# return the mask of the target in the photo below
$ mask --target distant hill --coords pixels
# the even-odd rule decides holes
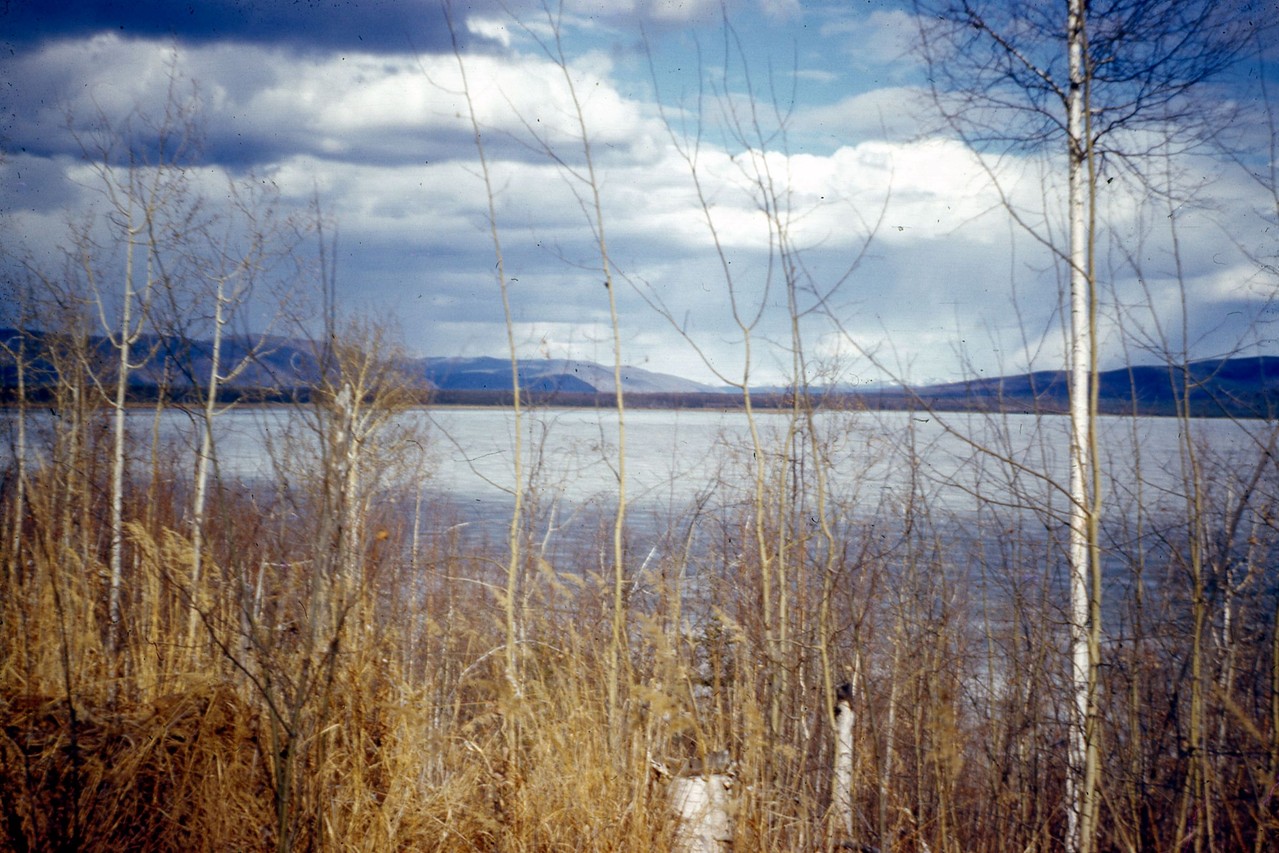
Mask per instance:
[[[261,343],[258,353],[238,377],[226,385],[227,394],[238,396],[259,396],[274,392],[311,387],[320,376],[320,355],[310,342],[273,336],[263,340],[246,336],[229,336],[223,343],[221,362],[225,366],[239,363]],[[510,360],[488,357],[430,357],[403,359],[398,368],[408,377],[421,383],[423,391],[472,392],[509,395],[513,386]],[[135,353],[155,352],[157,356],[131,374],[130,383],[142,395],[164,383],[176,391],[202,383],[210,372],[212,349],[210,341],[143,336],[132,346]],[[521,389],[541,397],[552,395],[590,396],[615,393],[614,369],[587,361],[559,359],[523,359],[518,362]],[[625,365],[621,372],[623,393],[644,395],[717,394],[716,388],[674,376]],[[28,333],[28,387],[37,388],[52,381],[56,375],[55,360],[60,343],[57,336],[34,332]],[[106,337],[89,338],[90,359],[104,376],[112,366],[112,348]],[[13,389],[17,383],[15,360],[0,351],[0,388]],[[13,329],[0,329],[0,343],[17,341],[21,333]]]
[[[1176,415],[1183,407],[1194,416],[1279,417],[1279,356],[1201,360],[1179,367],[1146,365],[1107,371],[1099,374],[1099,408],[1106,414]],[[1068,411],[1068,385],[1065,371],[1036,372],[914,387],[834,388],[813,390],[819,405],[842,408],[968,410],[1056,413]],[[511,403],[512,381],[510,360],[490,357],[405,358],[398,367],[411,382],[420,383],[423,399],[452,404],[501,405]],[[261,352],[224,391],[225,397],[264,400],[305,397],[320,375],[319,356],[308,341],[277,337],[267,339]],[[567,359],[525,359],[518,362],[521,389],[532,399],[545,404],[582,406],[609,405],[615,388],[613,369],[593,362]],[[135,345],[135,352],[154,351],[158,356],[130,377],[135,398],[152,400],[163,381],[178,398],[209,374],[211,350],[209,342],[145,337]],[[740,395],[682,378],[629,366],[622,369],[622,387],[632,406],[733,408],[741,405]],[[35,399],[48,394],[41,389],[54,381],[58,337],[31,331],[28,335],[27,386]],[[259,340],[234,335],[224,342],[223,365],[242,361]],[[788,388],[758,389],[751,399],[761,408],[788,405],[794,396]],[[0,392],[10,400],[18,383],[14,359],[0,350]],[[113,352],[106,338],[92,338],[90,356],[104,376],[110,373]],[[11,348],[21,335],[14,329],[0,329],[0,341]]]
[[[525,359],[517,362],[522,388],[538,392],[589,393],[611,394],[615,392],[614,369],[593,362],[561,359]],[[476,358],[427,358],[420,361],[420,374],[436,388],[444,390],[511,390],[512,376],[510,360],[481,357]],[[621,372],[623,392],[649,394],[695,394],[716,392],[715,388],[675,376],[624,365]]]
[[[1279,417],[1279,357],[1261,356],[1197,361],[1183,366],[1136,366],[1101,372],[1098,377],[1098,406],[1104,414],[1177,415],[1183,405],[1190,414],[1198,416]],[[930,406],[946,409],[965,408],[1051,412],[1066,412],[1069,404],[1068,381],[1066,371],[1045,371],[933,385],[914,389],[914,395]]]

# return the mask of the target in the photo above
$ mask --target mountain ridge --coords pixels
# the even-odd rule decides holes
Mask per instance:
[[[1196,360],[1185,364],[1147,364],[1103,371],[1098,374],[1099,411],[1110,414],[1279,417],[1279,355]],[[831,408],[919,409],[1065,413],[1070,400],[1065,370],[1049,370],[915,386],[815,387],[809,393],[818,405]],[[222,394],[229,399],[269,400],[306,398],[321,374],[319,345],[293,338],[234,335],[223,341],[222,364],[229,365],[248,360],[242,373],[224,384]],[[424,401],[479,405],[509,405],[513,392],[511,361],[499,357],[432,356],[399,358],[395,366],[410,383],[420,383]],[[581,359],[520,359],[517,364],[521,391],[544,405],[598,406],[615,394],[614,368]],[[135,345],[135,352],[153,352],[157,356],[129,376],[132,396],[154,400],[162,384],[174,398],[190,397],[210,368],[212,351],[209,341],[143,336]],[[622,389],[635,406],[736,408],[742,405],[740,391],[627,365],[621,369]],[[55,362],[60,337],[30,330],[24,334],[28,349],[25,383],[33,400],[48,395],[56,377]],[[0,388],[6,401],[15,398],[17,383],[15,354],[24,332],[0,328]],[[785,386],[752,389],[752,402],[762,408],[790,405],[795,391]],[[113,347],[104,336],[89,337],[90,358],[107,374],[111,369]]]
[[[1279,356],[1246,356],[1197,360],[1180,365],[1174,363],[1135,365],[1098,372],[1098,409],[1104,414],[1191,415],[1225,415],[1274,418],[1279,414]],[[1068,411],[1069,402],[1068,373],[1064,370],[1049,370],[936,384],[913,389],[922,399],[936,404],[948,401],[986,402],[991,409],[1032,405],[1033,411]]]

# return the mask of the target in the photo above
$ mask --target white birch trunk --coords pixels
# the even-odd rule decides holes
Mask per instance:
[[[126,251],[119,339],[117,344],[118,356],[118,371],[113,408],[113,439],[109,501],[110,519],[107,658],[113,665],[121,643],[123,549],[123,484],[126,455],[125,441],[127,425],[126,420],[127,384],[131,366],[130,357],[132,339],[133,275],[136,233],[130,220]],[[112,699],[115,694],[114,685],[111,690]]]
[[[190,582],[190,605],[187,632],[187,643],[193,650],[200,611],[200,593],[203,571],[203,551],[208,482],[213,459],[213,424],[216,413],[216,401],[220,386],[220,359],[225,321],[225,281],[219,277],[215,298],[215,310],[211,348],[209,376],[202,415],[202,428],[197,460],[192,505],[192,570]]]
[[[1093,794],[1087,769],[1092,723],[1089,568],[1091,507],[1086,479],[1090,467],[1090,393],[1091,347],[1088,231],[1089,227],[1087,157],[1089,141],[1086,136],[1085,0],[1069,0],[1067,30],[1070,83],[1067,108],[1069,202],[1070,320],[1069,361],[1070,428],[1069,479],[1070,670],[1073,701],[1068,750],[1068,848],[1075,853],[1091,851],[1090,817]]]
[[[25,513],[25,500],[27,473],[27,435],[26,430],[28,410],[26,398],[26,344],[27,324],[24,317],[17,342],[18,349],[16,353],[10,353],[14,358],[16,370],[17,396],[16,440],[15,445],[16,481],[10,547],[11,560],[10,571],[14,573],[19,558],[22,536],[22,524]],[[17,588],[13,577],[10,577],[11,588]]]
[[[679,776],[671,780],[670,789],[671,806],[678,823],[676,839],[672,849],[677,853],[722,853],[733,839],[733,824],[731,810],[731,792],[733,777],[726,767],[713,767],[714,772]]]
[[[853,771],[853,732],[854,716],[850,698],[841,696],[836,706],[835,725],[834,763],[832,785],[832,812],[835,825],[844,835],[844,840],[851,840],[853,831],[853,812],[852,793]]]

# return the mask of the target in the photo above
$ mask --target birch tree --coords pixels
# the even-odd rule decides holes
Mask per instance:
[[[1097,668],[1100,662],[1100,568],[1098,550],[1098,515],[1100,507],[1095,428],[1096,318],[1095,280],[1092,266],[1093,232],[1090,226],[1095,179],[1085,115],[1091,81],[1083,60],[1087,38],[1084,0],[1069,0],[1067,21],[1068,83],[1066,96],[1069,246],[1069,388],[1070,410],[1069,497],[1070,678],[1074,697],[1070,731],[1067,785],[1068,844],[1080,851],[1091,851],[1096,817],[1096,785],[1098,765],[1097,722]]]
[[[225,387],[245,373],[268,350],[268,337],[273,325],[271,318],[260,319],[258,332],[238,338],[241,345],[228,354],[228,338],[234,331],[255,292],[267,284],[279,312],[288,307],[289,261],[301,231],[277,211],[277,189],[271,184],[248,179],[228,186],[228,212],[203,223],[190,239],[188,267],[195,281],[190,305],[171,304],[169,315],[174,321],[195,314],[208,334],[205,367],[198,376],[196,363],[182,364],[199,401],[196,464],[191,507],[192,564],[189,585],[187,644],[193,647],[199,619],[204,568],[205,532],[210,483],[216,465],[214,420],[235,405],[221,403],[219,397]],[[165,293],[172,297],[176,290],[171,286]]]
[[[124,506],[127,447],[126,410],[132,372],[143,366],[153,353],[135,351],[148,326],[150,308],[166,281],[165,258],[178,247],[196,210],[192,204],[187,166],[195,153],[194,100],[179,93],[177,77],[171,77],[169,93],[158,115],[138,110],[114,124],[104,113],[96,116],[97,132],[80,137],[82,155],[89,165],[104,205],[102,217],[92,217],[75,228],[73,253],[113,355],[114,375],[100,383],[112,412],[112,442],[109,491],[108,622],[106,645],[109,661],[117,658],[121,644],[124,559]]]
[[[15,330],[0,340],[0,354],[12,363],[14,376],[14,412],[11,452],[14,463],[14,481],[10,527],[4,534],[10,537],[9,546],[11,553],[10,563],[6,568],[11,584],[17,575],[17,556],[20,552],[28,479],[28,442],[27,435],[29,406],[28,393],[28,374],[32,369],[34,350],[27,325],[32,299],[29,286],[24,286],[21,294],[14,294],[13,304],[17,306]]]
[[[934,102],[952,129],[990,163],[1006,153],[1064,152],[1066,199],[1064,246],[1035,213],[1007,205],[1010,215],[1065,266],[1069,283],[1066,341],[1070,398],[1068,566],[1069,584],[1069,681],[1073,695],[1067,775],[1067,843],[1072,851],[1092,851],[1098,816],[1099,721],[1097,690],[1101,637],[1101,586],[1099,528],[1102,507],[1096,438],[1098,305],[1094,253],[1098,224],[1097,186],[1103,171],[1128,177],[1138,192],[1144,186],[1149,134],[1189,149],[1206,138],[1213,111],[1195,97],[1197,88],[1231,67],[1242,45],[1243,5],[1167,0],[1069,0],[1064,21],[1038,4],[923,0],[915,3]],[[991,179],[999,183],[994,165],[986,165]]]

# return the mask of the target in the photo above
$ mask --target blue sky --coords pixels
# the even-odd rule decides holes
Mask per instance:
[[[745,349],[731,307],[759,320],[753,329],[755,382],[778,381],[790,367],[788,315],[750,175],[765,164],[788,211],[789,235],[803,278],[805,356],[841,381],[938,380],[1061,366],[1060,273],[1040,238],[1060,236],[1061,162],[1057,154],[974,152],[945,128],[926,95],[916,18],[908,3],[862,2],[614,0],[564,4],[558,28],[591,140],[617,288],[624,359],[631,364],[709,382],[741,377]],[[80,130],[163,104],[171,68],[198,87],[206,138],[198,180],[214,206],[225,201],[225,180],[253,176],[276,183],[286,202],[302,210],[316,194],[339,228],[338,291],[349,308],[391,321],[410,350],[423,355],[505,355],[506,342],[487,227],[487,206],[447,28],[434,0],[277,2],[225,0],[198,3],[11,0],[1,19],[0,248],[52,264],[72,222],[95,198],[67,117]],[[1241,165],[1203,151],[1180,152],[1161,162],[1177,173],[1176,216],[1126,180],[1103,184],[1100,253],[1106,367],[1167,347],[1199,357],[1279,351],[1273,333],[1275,203],[1268,184],[1269,136],[1255,78],[1246,68],[1221,82],[1214,98],[1233,103]],[[562,73],[542,49],[553,32],[538,3],[457,0],[453,13],[492,172],[520,355],[611,359],[608,306],[580,184],[565,169],[582,165],[575,118]],[[1038,230],[1031,234],[1011,222],[1006,203]],[[700,196],[686,157],[695,138]],[[733,115],[750,128],[747,140],[730,130]],[[1167,222],[1177,223],[1178,259]]]

